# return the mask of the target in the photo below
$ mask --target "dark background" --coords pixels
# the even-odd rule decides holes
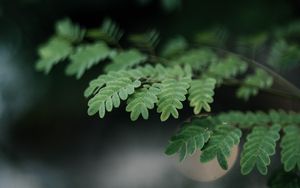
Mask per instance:
[[[0,188],[46,188],[50,187],[61,188],[100,188],[121,187],[125,188],[146,187],[252,187],[265,187],[267,178],[256,173],[246,176],[240,175],[238,161],[227,175],[215,181],[208,183],[203,183],[187,179],[175,170],[169,158],[163,155],[163,151],[169,137],[191,113],[191,109],[184,109],[179,120],[170,120],[165,123],[161,123],[158,116],[155,112],[151,113],[151,120],[131,122],[128,113],[124,112],[124,106],[114,111],[101,120],[97,117],[88,117],[86,113],[86,105],[87,101],[82,94],[89,81],[98,75],[101,70],[101,66],[91,71],[80,80],[64,76],[64,64],[56,66],[52,73],[46,76],[41,73],[35,72],[34,67],[37,57],[36,49],[42,43],[53,33],[53,24],[59,19],[67,17],[85,27],[95,27],[101,24],[103,18],[108,16],[119,23],[122,28],[129,32],[144,31],[148,29],[155,28],[160,31],[162,39],[179,34],[183,35],[189,38],[198,31],[204,30],[216,25],[222,25],[236,35],[246,34],[269,30],[279,25],[283,25],[299,18],[300,10],[300,0],[285,0],[220,1],[208,0],[203,1],[189,0],[182,1],[179,8],[169,11],[162,6],[160,1],[143,0],[137,1],[107,0],[0,0],[0,167]],[[291,101],[269,96],[263,93],[256,99],[251,100],[247,104],[232,97],[234,93],[230,90],[222,89],[216,97],[216,102],[213,107],[217,111],[233,109],[267,109],[272,108],[299,109],[299,104]],[[283,73],[290,81],[299,86],[299,69],[294,69]],[[271,170],[278,167],[278,156],[274,156]]]

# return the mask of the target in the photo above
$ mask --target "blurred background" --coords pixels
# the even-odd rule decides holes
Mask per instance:
[[[83,96],[83,92],[89,81],[98,75],[101,68],[92,70],[80,80],[64,76],[64,63],[55,67],[51,74],[47,76],[34,70],[34,65],[37,59],[37,49],[40,44],[46,41],[53,32],[54,23],[59,19],[67,17],[85,27],[97,27],[105,17],[112,17],[125,31],[134,32],[155,28],[160,32],[162,41],[166,38],[179,34],[189,38],[199,31],[218,26],[227,30],[234,35],[245,35],[266,31],[299,19],[300,15],[300,0],[253,0],[249,1],[177,0],[0,0],[0,188],[141,188],[154,187],[159,188],[176,187],[192,188],[196,187],[215,188],[250,187],[266,187],[268,177],[253,173],[247,176],[242,176],[239,171],[239,164],[233,162],[233,166],[224,176],[209,182],[204,182],[192,180],[180,173],[173,160],[163,154],[168,139],[191,113],[191,109],[184,109],[179,120],[170,120],[165,123],[160,122],[158,115],[153,111],[150,120],[131,122],[128,113],[124,111],[124,106],[108,114],[105,119],[90,117],[86,114],[87,101]],[[259,109],[280,108],[299,110],[299,103],[271,97],[264,93],[247,103],[236,100],[230,90],[225,90],[216,96],[217,101],[213,108],[217,111],[232,109]],[[279,72],[295,85],[300,86],[299,67]],[[280,167],[278,154],[274,158],[270,170]],[[264,51],[257,55],[263,59]],[[207,173],[217,173],[213,170]]]

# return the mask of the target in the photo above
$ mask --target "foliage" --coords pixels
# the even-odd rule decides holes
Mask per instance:
[[[285,134],[283,138],[282,137],[281,145],[280,143],[282,149],[281,156],[281,160],[284,165],[285,172],[286,171],[290,171],[296,168],[297,165],[299,171],[300,169],[300,128],[294,125],[288,125],[284,130]]]
[[[88,31],[87,36],[90,38],[103,40],[108,43],[113,44],[117,44],[123,35],[124,33],[120,27],[113,21],[109,18],[105,18],[103,22],[101,27],[96,29],[92,29]]]
[[[224,46],[229,32],[222,29],[199,33],[196,38],[197,47],[191,47],[187,39],[182,36],[178,36],[169,40],[165,45],[159,45],[160,38],[157,30],[150,30],[144,33],[124,35],[123,31],[117,24],[110,19],[105,19],[101,27],[97,29],[82,29],[67,19],[57,22],[55,35],[39,48],[39,59],[36,65],[37,70],[49,73],[53,66],[60,62],[71,60],[66,69],[67,75],[75,76],[80,79],[87,70],[101,62],[104,64],[104,72],[90,82],[83,95],[88,99],[88,115],[98,114],[99,118],[104,118],[107,112],[120,107],[121,103],[126,101],[126,111],[130,113],[130,117],[133,122],[139,118],[148,119],[150,110],[156,110],[160,115],[161,121],[165,121],[172,117],[179,118],[181,109],[185,107],[186,101],[193,109],[193,113],[197,116],[184,123],[183,127],[171,138],[165,153],[170,156],[178,152],[180,161],[192,154],[197,150],[201,150],[200,162],[207,162],[216,158],[223,169],[228,169],[227,160],[231,153],[232,147],[239,144],[242,134],[247,137],[243,147],[240,163],[242,174],[248,174],[256,167],[261,174],[266,175],[271,161],[270,157],[275,154],[277,140],[281,139],[281,160],[285,171],[300,170],[300,113],[272,109],[268,112],[259,111],[255,112],[229,111],[213,115],[208,113],[203,117],[203,112],[214,112],[214,97],[217,88],[229,86],[237,86],[236,96],[247,101],[251,97],[255,96],[261,91],[274,92],[273,85],[275,78],[285,80],[269,69],[251,60],[226,51],[199,45],[199,44]],[[280,29],[268,35],[264,32],[258,35],[249,36],[239,38],[243,43],[254,48],[264,46],[270,41],[271,49],[267,58],[269,64],[276,68],[291,64],[295,65],[299,58],[299,47],[290,40],[300,30],[296,24],[289,26],[288,30]],[[134,45],[129,48],[123,48],[120,43],[126,35],[126,40]],[[280,182],[280,176],[273,182]],[[296,97],[300,97],[299,90],[294,88],[298,92]],[[280,96],[289,94],[280,92]],[[250,134],[243,130],[248,129]],[[275,42],[270,40],[276,38]]]
[[[283,40],[279,40],[272,46],[268,60],[268,63],[277,69],[283,69],[283,70],[297,66],[298,62],[299,64],[300,54],[300,47],[297,45],[293,44],[289,44],[285,41]]]
[[[45,73],[49,73],[54,65],[65,59],[71,54],[73,49],[70,43],[69,42],[59,38],[51,38],[48,43],[39,48],[39,53],[40,59],[37,63],[36,66],[37,70],[44,71]]]
[[[137,120],[141,114],[144,119],[148,119],[149,115],[148,109],[153,109],[155,105],[158,101],[158,99],[157,95],[160,91],[160,89],[154,86],[149,86],[145,85],[144,88],[139,89],[139,90],[128,99],[127,103],[126,111],[131,112],[131,116],[130,116],[133,121]]]
[[[113,52],[106,44],[102,42],[98,42],[98,43],[86,45],[82,45],[77,47],[76,52],[73,53],[70,57],[71,63],[67,66],[66,70],[66,74],[69,75],[76,75],[76,78],[80,79],[84,73],[87,69],[89,69],[100,61],[112,56]]]
[[[185,131],[189,128],[196,131],[193,127],[197,126],[202,127],[204,125],[210,129],[210,136],[203,147],[197,149],[202,151],[200,158],[200,162],[206,162],[212,160],[217,157],[219,164],[223,169],[227,169],[227,159],[230,155],[231,148],[235,145],[238,144],[242,133],[240,129],[248,129],[253,127],[252,132],[248,136],[241,155],[241,173],[247,175],[254,169],[255,165],[261,174],[266,175],[267,173],[267,167],[270,163],[270,156],[275,154],[276,142],[280,137],[279,133],[282,127],[284,127],[285,132],[281,145],[282,146],[284,141],[285,148],[282,151],[282,162],[284,165],[289,164],[290,168],[285,170],[296,169],[297,161],[299,161],[299,135],[300,116],[294,112],[274,111],[273,110],[268,113],[259,112],[248,112],[244,113],[239,111],[234,111],[220,114],[215,116],[211,116],[209,121],[203,124],[205,118],[201,118],[197,121],[187,122],[184,126],[177,134],[178,135],[185,134],[184,140],[171,138],[169,146],[167,147],[166,154],[171,155],[177,152],[182,156],[181,151],[178,145],[180,140],[181,146],[183,141],[187,142],[186,140],[192,139],[197,133],[192,133]],[[198,131],[198,135],[202,133],[202,131]],[[290,124],[298,125],[296,126],[290,126]],[[294,128],[298,131],[288,129]],[[289,130],[289,133],[285,131]],[[294,134],[292,136],[288,134]]]
[[[260,69],[256,69],[254,74],[250,75],[249,75],[244,79],[243,84],[238,90],[236,94],[238,98],[243,98],[241,99],[247,100],[252,96],[254,96],[258,94],[259,89],[267,89],[271,87],[273,83],[273,78],[264,71],[265,70]]]
[[[152,29],[154,30],[149,30],[148,32],[135,34],[130,35],[128,39],[132,44],[142,49],[146,50],[153,51],[158,44],[159,42],[159,34],[156,30]]]
[[[219,46],[217,47],[224,46],[227,41],[228,37],[228,32],[225,28],[221,27],[215,27],[210,29],[197,33],[194,38],[195,38],[195,42],[200,45]]]
[[[168,155],[172,155],[178,152],[179,153],[180,161],[181,161],[188,155],[192,155],[197,149],[201,150],[205,144],[209,139],[212,133],[212,132],[209,127],[210,123],[209,120],[203,120],[195,118],[195,119],[191,120],[191,122],[185,123],[181,131],[171,138],[170,142],[166,149],[165,153]]]
[[[245,144],[244,143],[243,151],[241,155],[241,173],[245,175],[250,173],[253,169],[255,165],[260,173],[264,175],[268,174],[267,173],[267,167],[270,163],[270,155],[274,155],[275,153],[276,142],[280,137],[279,132],[281,127],[276,124],[270,127],[260,126],[254,127],[251,133],[247,136],[247,140]]]
[[[142,63],[146,61],[147,57],[147,56],[142,54],[138,51],[134,49],[130,49],[132,50],[124,51],[118,53],[111,58],[112,59],[112,63],[108,64],[105,68],[105,72],[115,71],[122,70],[126,69],[131,68],[136,65]]]
[[[231,154],[231,150],[233,146],[238,144],[240,140],[240,138],[242,134],[240,129],[227,125],[221,125],[216,127],[208,143],[205,148],[204,148],[200,158],[201,163],[202,162],[206,162],[212,160],[216,157],[221,167],[225,170],[228,168],[227,159],[230,155]]]
[[[212,78],[205,78],[203,79],[193,80],[191,83],[191,85],[189,91],[189,96],[190,106],[193,107],[194,107],[194,114],[198,114],[201,112],[202,108],[207,112],[210,112],[211,110],[209,103],[212,103],[213,101],[214,90],[216,82],[216,80]]]
[[[185,38],[181,36],[176,36],[178,37],[175,37],[166,42],[166,43],[162,49],[161,56],[164,57],[171,57],[175,55],[179,54],[183,52],[187,49],[188,45],[186,40]]]

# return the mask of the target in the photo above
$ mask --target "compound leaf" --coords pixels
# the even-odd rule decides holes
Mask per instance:
[[[131,114],[130,116],[132,121],[136,121],[141,114],[144,119],[148,119],[149,114],[148,109],[153,109],[156,102],[157,104],[158,100],[157,95],[159,93],[159,89],[158,88],[154,86],[150,86],[149,88],[144,87],[144,88],[139,89],[132,95],[131,95],[127,101],[127,105],[126,110],[127,112],[131,112]]]
[[[179,80],[173,79],[165,79],[160,85],[160,89],[161,91],[158,96],[159,99],[158,104],[157,112],[158,112],[162,113],[160,117],[161,121],[166,121],[172,113],[173,118],[178,118],[179,115],[177,110],[183,108],[182,100],[183,101],[187,100],[186,99],[185,95],[187,94],[187,89],[189,88],[190,78],[183,78]]]
[[[191,155],[195,153],[196,150],[201,150],[207,141],[209,140],[211,133],[210,129],[207,128],[205,124],[207,122],[199,121],[198,119],[194,119],[190,122],[185,123],[183,127],[176,135],[172,137],[165,151],[166,155],[172,155],[176,153],[179,153],[180,159],[181,162],[187,155]]]
[[[71,43],[63,39],[55,37],[56,38],[51,38],[47,43],[40,47],[38,52],[39,52],[40,59],[38,61],[36,65],[36,69],[40,71],[44,71],[45,73],[49,73],[54,65],[65,59],[72,53],[73,49]]]
[[[298,170],[300,170],[300,129],[299,127],[294,125],[291,125],[284,128],[284,133],[285,133],[283,137],[280,145],[282,149],[281,154],[281,160],[284,165],[284,170],[288,172],[298,167]]]
[[[219,125],[221,126],[217,126],[212,135],[207,145],[204,149],[203,152],[200,157],[200,161],[203,162],[207,162],[212,160],[217,157],[218,162],[223,169],[225,170],[228,168],[227,159],[230,156],[231,150],[233,146],[238,144],[240,140],[242,133],[240,129],[233,127],[229,125]]]
[[[259,89],[266,89],[271,87],[273,83],[273,79],[272,76],[271,76],[263,70],[261,69],[256,69],[254,74],[247,76],[243,82],[243,84],[238,90],[236,94],[238,98],[241,98],[248,101],[249,97],[254,96],[258,94]]]
[[[190,102],[190,106],[193,107],[194,107],[194,114],[199,114],[203,108],[205,111],[210,112],[211,110],[209,103],[212,103],[213,101],[214,90],[216,82],[216,80],[212,78],[203,78],[205,79],[192,80],[190,89],[189,90],[189,96],[188,98]]]
[[[107,72],[112,71],[124,70],[132,67],[141,63],[145,62],[147,58],[147,56],[134,49],[132,49],[127,51],[121,52],[117,54],[112,57],[112,63],[108,64],[105,68],[106,73]]]
[[[85,30],[80,28],[80,26],[71,22],[71,20],[67,18],[64,19],[57,22],[55,27],[56,31],[56,35],[60,37],[68,40],[71,42],[78,42],[82,40],[85,34]]]
[[[99,42],[98,43],[86,45],[82,45],[77,48],[75,53],[70,56],[71,63],[70,63],[66,69],[66,74],[69,75],[76,75],[77,79],[81,78],[85,71],[91,68],[92,66],[109,57],[115,52],[109,48],[105,43]]]
[[[243,147],[243,151],[242,151],[240,164],[241,166],[241,173],[244,175],[249,174],[253,169],[256,166],[258,170],[261,174],[266,175],[267,173],[267,167],[270,163],[270,156],[275,154],[276,141],[280,138],[279,132],[281,128],[278,124],[276,124],[271,127],[263,126],[258,126],[254,127],[251,133],[247,136],[247,140]]]
[[[113,108],[114,107],[119,107],[120,103],[121,100],[125,100],[129,97],[128,96],[134,93],[135,89],[141,85],[141,82],[138,80],[132,80],[132,78],[126,74],[126,72],[121,71],[119,72],[112,72],[111,75],[114,79],[106,82],[104,87],[100,88],[96,94],[89,100],[88,104],[89,108],[88,109],[88,113],[89,115],[93,115],[99,112],[100,119],[104,117],[106,111],[110,112]]]

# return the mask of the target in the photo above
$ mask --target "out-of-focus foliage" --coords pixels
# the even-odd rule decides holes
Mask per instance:
[[[300,48],[298,45],[294,44],[289,44],[285,41],[284,40],[280,40],[276,42],[275,42],[271,48],[270,54],[268,58],[268,64],[279,70],[285,70],[291,68],[292,68],[298,65],[300,61]]]
[[[167,42],[164,46],[162,51],[161,54],[164,57],[171,57],[179,54],[183,52],[187,49],[188,45],[186,40],[185,38],[181,36],[177,36],[168,41]]]
[[[214,28],[204,31],[200,32],[196,34],[194,39],[196,44],[201,45],[205,45],[219,47],[223,47],[226,43],[228,39],[229,35],[228,30],[222,27],[214,27]]]
[[[124,33],[120,27],[113,21],[109,18],[105,18],[103,22],[101,27],[96,29],[92,29],[88,30],[87,36],[94,39],[98,39],[103,40],[108,43],[113,44],[117,44],[123,35]]]
[[[158,44],[160,39],[159,38],[159,33],[155,30],[150,30],[150,31],[143,33],[135,34],[131,34],[128,39],[134,45],[139,48],[153,52],[156,47]]]
[[[100,62],[105,63],[104,72],[91,81],[84,94],[88,99],[88,115],[98,114],[99,118],[104,118],[107,112],[120,107],[122,101],[126,101],[126,111],[130,113],[130,117],[133,122],[141,117],[145,119],[149,119],[149,111],[155,109],[160,115],[161,121],[165,121],[172,117],[179,118],[181,110],[188,101],[195,115],[213,111],[213,104],[216,87],[238,86],[236,96],[247,101],[251,97],[255,96],[261,91],[273,92],[273,76],[279,76],[264,66],[257,66],[256,62],[227,51],[214,48],[207,46],[225,47],[230,32],[226,30],[214,30],[197,34],[195,41],[196,45],[192,44],[182,36],[173,37],[164,45],[159,46],[160,37],[157,31],[153,30],[143,33],[125,35],[123,31],[116,23],[109,19],[105,19],[100,29],[83,29],[67,20],[58,22],[55,35],[43,46],[39,50],[40,59],[37,63],[37,69],[48,73],[55,64],[68,59],[72,61],[66,69],[67,74],[80,78],[89,69]],[[242,174],[248,174],[256,167],[261,174],[266,175],[271,161],[269,157],[275,154],[276,143],[280,138],[280,131],[283,130],[281,145],[281,160],[286,171],[299,170],[300,162],[299,133],[300,117],[299,113],[272,110],[268,113],[260,112],[247,112],[235,111],[202,118],[194,118],[185,124],[171,140],[166,150],[166,154],[171,155],[179,152],[180,161],[197,150],[203,151],[200,157],[200,162],[207,162],[216,158],[223,169],[228,169],[227,160],[231,153],[231,149],[238,144],[242,135],[242,129],[249,129],[250,131],[244,144],[240,162]],[[240,42],[251,48],[261,48],[271,44],[271,48],[268,58],[268,63],[277,69],[289,61],[296,66],[299,51],[296,43],[290,41],[290,36],[298,32],[297,26],[290,26],[290,29],[268,34],[264,32],[260,34],[246,37],[238,37]],[[131,42],[132,46],[124,48],[121,41]],[[248,54],[242,50],[242,54]],[[287,59],[285,54],[289,54]]]
[[[236,94],[238,98],[243,98],[241,99],[247,100],[252,96],[256,96],[260,88],[261,89],[266,89],[271,87],[273,83],[273,78],[264,71],[265,70],[260,69],[256,69],[254,74],[248,75],[243,81],[243,85],[238,89]]]

